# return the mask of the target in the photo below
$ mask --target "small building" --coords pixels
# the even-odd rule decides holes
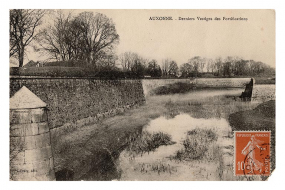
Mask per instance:
[[[24,67],[44,67],[44,62],[38,62],[40,61],[35,62],[32,60],[30,61],[26,64],[25,63]]]

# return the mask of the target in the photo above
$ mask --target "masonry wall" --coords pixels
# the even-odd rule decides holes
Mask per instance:
[[[142,104],[145,101],[142,84],[140,80],[100,80],[92,78],[51,78],[29,77],[24,78],[12,77],[10,79],[10,97],[14,95],[22,86],[25,86],[47,104],[49,126],[52,128],[60,127],[66,123],[74,123],[80,120],[84,120],[87,124],[89,120],[96,118],[104,117],[108,115],[114,115],[129,107]]]
[[[144,93],[145,95],[149,95],[149,94],[152,90],[157,88],[158,87],[171,84],[180,82],[185,83],[193,83],[197,82],[193,79],[145,79],[142,81]]]
[[[250,82],[251,78],[200,78],[196,79],[196,85],[200,87],[213,87],[230,88],[239,88],[244,87]]]
[[[154,89],[158,87],[162,86],[179,82],[186,83],[190,83],[195,85],[198,87],[217,88],[242,88],[246,86],[246,84],[250,82],[250,78],[199,78],[195,79],[147,79],[143,80],[143,84],[144,94],[147,96]]]

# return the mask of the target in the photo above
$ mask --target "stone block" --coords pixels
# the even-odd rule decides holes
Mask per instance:
[[[10,135],[11,137],[15,137],[26,136],[26,126],[24,125],[30,125],[28,124],[12,124],[14,125],[10,125]],[[38,131],[38,129],[36,126],[35,133],[36,135]]]
[[[51,169],[50,164],[49,158],[48,160],[45,160],[41,162],[37,162],[33,163],[33,169],[35,172],[35,176],[46,175],[44,174],[49,174],[50,170],[51,170],[53,170],[53,168]]]
[[[55,169],[54,168],[54,158],[52,156],[49,160],[50,171],[51,170]]]
[[[14,150],[10,149],[10,164],[11,166],[19,164],[24,164],[25,162],[25,152],[23,151],[18,150]]]
[[[26,136],[25,139],[25,150],[36,149],[45,147],[50,146],[50,133],[45,133],[41,134],[33,136]]]
[[[44,108],[40,108],[38,109],[31,109],[31,122],[34,123],[39,123],[47,121],[47,114],[45,109]]]
[[[25,137],[10,137],[10,150],[15,150],[20,151],[18,150],[22,151],[25,150]]]
[[[39,133],[39,125],[41,124],[35,123],[30,123],[32,124],[28,124],[24,126],[25,130],[25,136],[29,136],[38,135]],[[42,125],[47,125],[47,123],[43,123]]]
[[[41,134],[33,136],[12,137],[10,137],[10,146],[11,150],[27,150],[40,148],[45,147],[50,145],[50,133],[45,133]]]
[[[24,163],[15,164],[17,163],[13,164],[14,165],[10,167],[10,172],[21,172],[22,169],[22,172],[28,172],[26,173],[30,172],[34,172],[35,171],[34,169],[34,165],[31,163],[28,164]]]
[[[24,136],[30,136],[37,135],[43,133],[45,133],[49,131],[49,128],[47,123],[32,123],[28,124],[14,124],[10,126],[10,136],[19,136],[17,137]]]
[[[10,124],[22,124],[31,123],[31,119],[30,110],[28,109],[24,110],[13,110],[11,113],[10,111],[11,115]]]
[[[15,93],[10,99],[10,109],[17,110],[22,109],[46,107],[46,103],[45,103],[36,95],[27,88],[24,85],[20,90]]]
[[[52,156],[51,146],[46,146],[48,147],[45,147],[37,149],[25,150],[25,163],[32,163],[45,160],[51,158]]]
[[[47,122],[42,122],[44,123],[39,123],[35,124],[38,125],[38,133],[40,134],[45,133],[50,131],[49,127]]]

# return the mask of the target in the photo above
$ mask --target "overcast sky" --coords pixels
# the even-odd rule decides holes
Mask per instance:
[[[104,14],[113,19],[116,26],[117,31],[120,36],[120,42],[117,48],[117,54],[128,51],[135,52],[146,58],[155,59],[161,62],[161,59],[170,58],[176,61],[179,65],[186,62],[190,58],[197,56],[211,58],[231,56],[238,56],[247,59],[252,59],[256,61],[261,61],[275,68],[275,12],[271,10],[85,10],[86,11],[99,12]],[[169,21],[149,20],[153,16],[172,16],[173,20]],[[30,50],[27,57],[35,61],[43,59]],[[223,17],[247,18],[247,21],[223,20]],[[199,21],[197,17],[205,18],[203,17],[211,18],[220,17],[220,21],[213,20],[205,21],[206,20]],[[181,21],[178,17],[189,17],[196,19],[193,21],[185,20]],[[84,10],[73,10],[75,15]]]

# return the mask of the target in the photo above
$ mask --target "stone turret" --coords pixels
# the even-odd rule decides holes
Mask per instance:
[[[46,104],[27,88],[24,86],[10,98],[10,180],[23,181],[40,181],[55,180],[53,158],[51,146],[50,131],[48,123]]]

